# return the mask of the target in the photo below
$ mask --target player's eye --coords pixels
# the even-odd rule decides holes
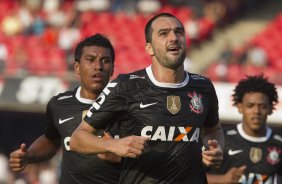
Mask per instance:
[[[181,28],[177,29],[176,28],[175,34],[179,36],[183,36],[185,34],[183,29],[179,29]]]
[[[108,58],[103,58],[102,61],[102,63],[106,64],[111,63],[111,58],[107,57]]]
[[[162,30],[159,34],[159,36],[166,36],[167,34],[167,32],[163,31]]]

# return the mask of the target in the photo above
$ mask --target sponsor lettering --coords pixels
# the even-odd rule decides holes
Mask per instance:
[[[194,142],[192,141],[198,142],[200,137],[200,128],[186,127],[180,127],[170,126],[168,130],[165,129],[165,126],[160,126],[156,128],[156,130],[153,129],[153,126],[147,126],[143,128],[141,132],[141,136],[148,137],[151,139],[149,140],[156,141],[158,140],[163,141],[180,141],[189,142],[187,141]],[[191,136],[189,137],[188,138],[188,133]],[[180,135],[179,133],[180,131]]]
[[[259,184],[272,184],[273,182],[273,176],[269,176],[269,175],[253,173],[249,173],[246,177],[246,175],[242,175],[239,181],[239,183],[246,184],[258,183]]]
[[[113,88],[118,84],[114,82],[110,82],[103,90],[103,91],[97,99],[98,100],[95,100],[90,109],[91,110],[92,108],[96,108],[94,109],[98,110],[104,102],[106,98],[106,96],[108,96],[109,95],[111,91],[110,92],[109,88]],[[89,118],[92,114],[92,112],[90,111],[88,111],[87,115]]]

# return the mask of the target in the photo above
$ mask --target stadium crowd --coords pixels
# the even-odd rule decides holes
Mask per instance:
[[[40,0],[36,1],[28,0],[10,1],[4,0],[0,2],[0,56],[0,70],[2,75],[9,76],[17,76],[22,77],[28,75],[53,75],[61,77],[65,77],[72,67],[73,60],[71,54],[76,43],[83,37],[99,31],[108,36],[114,44],[117,54],[116,73],[123,73],[149,65],[149,59],[144,50],[143,27],[148,17],[155,13],[162,12],[167,12],[172,13],[185,23],[187,38],[187,43],[190,49],[193,45],[197,46],[205,40],[211,38],[215,28],[222,27],[237,19],[245,13],[251,5],[258,4],[263,1],[239,1],[235,0],[229,1],[214,0],[190,1],[179,0],[175,1],[171,0],[105,0],[101,1],[97,0]]]

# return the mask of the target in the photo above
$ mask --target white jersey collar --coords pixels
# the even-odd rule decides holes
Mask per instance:
[[[246,134],[243,129],[243,124],[241,123],[237,125],[237,128],[240,135],[245,139],[252,142],[266,142],[270,137],[272,133],[272,129],[268,127],[265,128],[267,128],[266,133],[266,135],[262,137],[254,137]]]
[[[79,87],[78,88],[75,95],[78,101],[82,102],[81,103],[87,104],[91,104],[95,101],[94,100],[81,97],[80,93],[81,91],[81,86]]]
[[[152,71],[152,67],[151,65],[146,68],[147,75],[148,73],[149,78],[152,82],[155,85],[160,87],[171,88],[180,88],[186,86],[189,81],[189,76],[187,72],[184,73],[186,73],[186,77],[184,81],[180,83],[166,83],[157,81],[154,76]]]

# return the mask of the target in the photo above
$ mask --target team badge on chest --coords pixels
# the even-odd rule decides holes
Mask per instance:
[[[262,156],[262,150],[259,148],[253,147],[250,149],[250,153],[249,155],[250,159],[253,163],[257,163],[261,160]]]
[[[194,90],[193,92],[188,93],[188,95],[191,99],[191,102],[189,106],[190,106],[191,111],[192,111],[198,114],[202,113],[204,108],[203,109],[202,96],[201,94],[197,94]]]
[[[269,148],[267,149],[269,153],[268,154],[267,159],[268,163],[273,164],[271,165],[275,165],[280,162],[280,160],[279,156],[282,151],[274,147]]]
[[[173,114],[175,114],[180,111],[181,107],[181,103],[180,98],[179,96],[167,96],[167,109]]]

